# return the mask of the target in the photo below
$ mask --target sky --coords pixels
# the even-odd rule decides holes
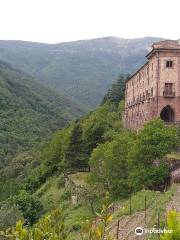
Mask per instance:
[[[0,40],[21,40],[41,42],[52,43],[64,42],[85,39],[89,39],[110,36],[114,36],[124,38],[136,38],[148,36],[159,37],[170,39],[180,39],[180,29],[179,25],[180,21],[180,13],[179,15],[180,4],[180,0],[108,0],[0,0]]]

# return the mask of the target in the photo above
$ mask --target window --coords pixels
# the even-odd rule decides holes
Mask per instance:
[[[169,60],[167,61],[166,62],[166,68],[172,68],[173,66],[173,61]]]
[[[151,96],[153,96],[153,88],[151,88]]]
[[[171,83],[165,83],[165,92],[171,94],[173,91],[173,84]]]
[[[150,98],[149,97],[149,93],[147,89],[146,91],[146,99]]]

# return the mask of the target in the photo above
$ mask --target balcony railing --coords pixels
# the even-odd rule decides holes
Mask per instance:
[[[170,97],[171,98],[175,97],[175,91],[170,91],[164,90],[163,92],[163,96],[166,97]]]

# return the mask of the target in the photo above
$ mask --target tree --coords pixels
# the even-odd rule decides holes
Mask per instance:
[[[2,230],[9,229],[7,228],[15,226],[16,222],[21,219],[22,220],[23,220],[23,216],[21,211],[15,206],[14,205],[10,206],[7,204],[3,204],[0,208],[0,229]]]
[[[85,134],[87,135],[85,135],[86,147],[86,151],[88,155],[90,155],[94,148],[95,149],[98,145],[98,144],[102,143],[104,141],[103,136],[103,135],[105,131],[105,124],[103,122],[99,121],[95,122],[91,125],[92,126],[88,128]]]
[[[131,147],[134,138],[133,134],[132,134],[128,132],[123,132],[125,133],[122,133],[113,141],[111,143],[108,150],[107,155],[108,156],[105,162],[105,166],[107,170],[108,188],[110,193],[115,197],[127,197],[130,192],[128,180],[128,174],[129,176],[128,167],[128,163],[127,159],[128,153]]]
[[[22,212],[25,219],[31,224],[35,223],[40,217],[42,215],[43,211],[43,206],[39,199],[38,198],[23,191],[18,195],[16,196],[11,198],[10,201],[15,204],[18,209]]]
[[[83,136],[82,127],[79,121],[78,120],[75,124],[70,137],[70,141],[67,148],[65,152],[65,159],[68,166],[73,168],[77,168],[82,166],[87,165],[85,153],[84,148]]]
[[[162,158],[167,154],[171,152],[176,146],[178,141],[177,136],[176,128],[171,126],[167,127],[164,124],[160,119],[156,119],[144,125],[144,127],[139,131],[135,140],[128,155],[130,178],[129,178],[133,188],[136,190],[138,190],[144,187],[150,187],[155,184],[160,184],[164,182],[167,178],[169,174],[168,168],[163,162]],[[155,162],[160,162],[156,164]]]
[[[102,144],[97,147],[93,152],[90,159],[91,174],[90,175],[89,180],[91,184],[97,183],[103,186],[103,188],[108,190],[112,197],[124,197],[128,195],[130,191],[128,181],[128,164],[127,157],[134,137],[130,132],[125,132],[118,135],[113,141]]]
[[[117,109],[117,108],[114,103],[110,104],[105,104],[99,107],[93,112],[89,114],[89,116],[82,121],[83,129],[83,137],[85,142],[86,150],[87,155],[90,156],[90,155],[95,148],[100,144],[106,142],[106,141],[111,139],[114,135],[119,133],[121,129],[121,125],[118,114]]]
[[[103,199],[105,197],[106,193],[101,187],[100,189],[98,184],[95,184],[91,185],[87,184],[87,186],[83,186],[81,189],[80,194],[80,198],[83,199],[86,204],[89,204],[92,214],[94,215],[96,211],[95,206],[95,205],[98,201],[99,199]]]
[[[116,83],[112,84],[112,87],[109,89],[102,102],[102,104],[109,103],[116,103],[114,104],[118,105],[120,101],[124,99],[125,85],[125,83],[126,79],[131,75],[127,74],[120,74]]]

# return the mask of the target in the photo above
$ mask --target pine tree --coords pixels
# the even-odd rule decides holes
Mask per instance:
[[[68,166],[74,168],[78,168],[82,167],[86,165],[87,167],[86,158],[86,157],[84,149],[83,137],[83,133],[81,125],[79,122],[76,122],[71,134],[70,141],[67,149],[65,154],[65,158]]]
[[[128,79],[130,75],[129,74],[123,75],[125,74],[120,74],[118,79],[117,79],[116,83],[112,84],[112,86],[108,91],[106,95],[104,97],[102,104],[106,103],[106,102],[119,104],[120,101],[124,99],[125,86],[125,82],[127,78]]]

